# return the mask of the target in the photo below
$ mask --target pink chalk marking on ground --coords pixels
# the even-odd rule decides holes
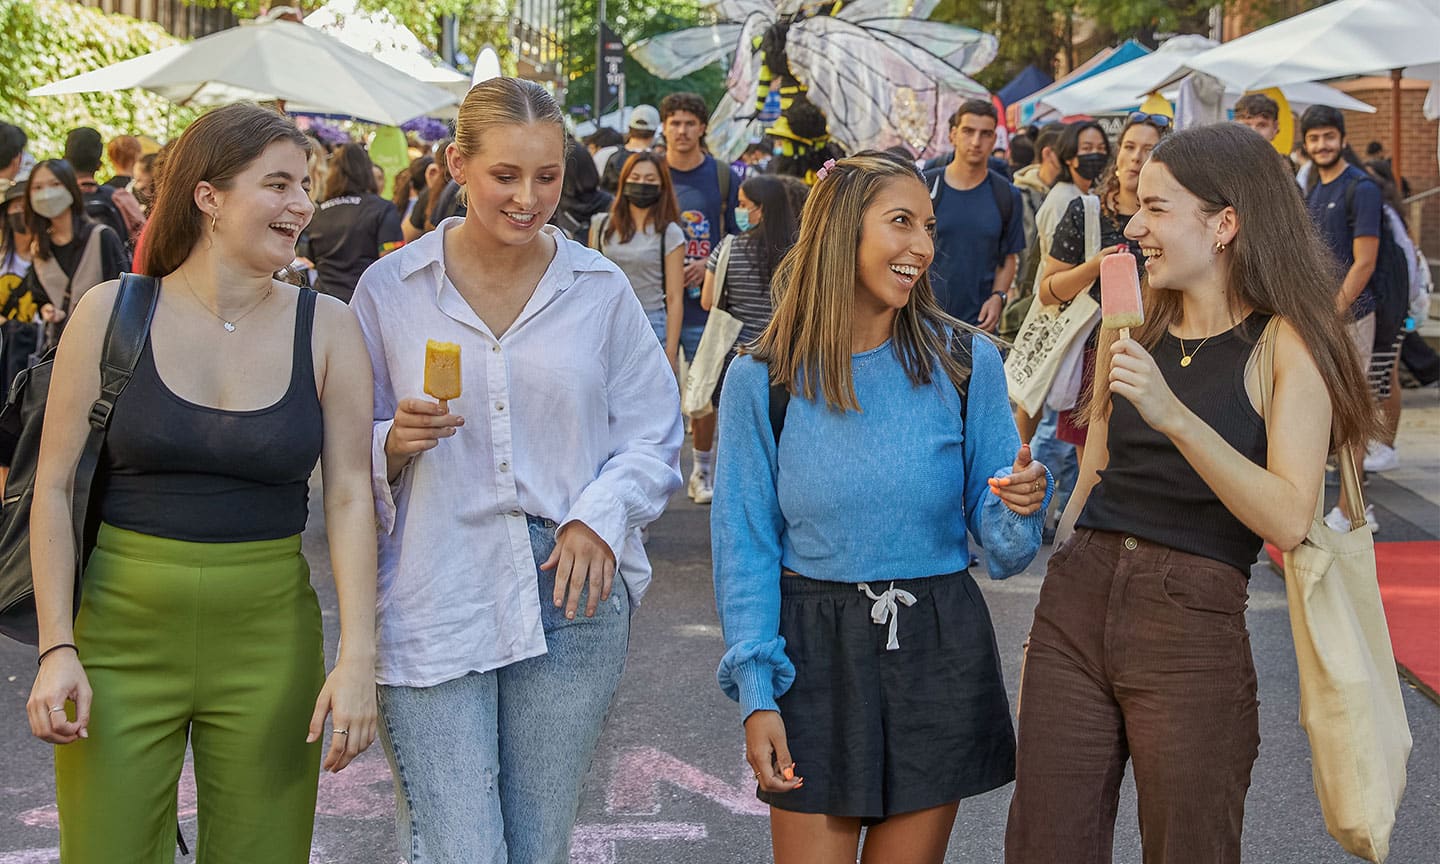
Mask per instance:
[[[572,835],[571,864],[618,864],[617,841],[690,842],[705,840],[708,835],[705,826],[691,823],[657,822],[610,824],[606,825],[577,825]]]
[[[730,784],[693,766],[670,754],[655,748],[643,747],[623,751],[617,761],[606,795],[606,810],[610,815],[658,815],[661,809],[657,789],[662,782],[704,797],[737,815],[767,816],[770,808],[755,797],[748,770],[739,785]]]

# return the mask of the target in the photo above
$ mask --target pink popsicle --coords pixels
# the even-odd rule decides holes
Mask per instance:
[[[1101,283],[1102,327],[1121,330],[1121,338],[1129,338],[1128,328],[1140,326],[1144,320],[1140,283],[1134,257],[1128,252],[1122,251],[1106,255],[1101,261]]]

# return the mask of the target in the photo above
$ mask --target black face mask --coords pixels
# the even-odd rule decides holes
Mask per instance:
[[[20,234],[26,234],[27,230],[23,213],[10,213],[6,215],[7,224],[13,233]]]
[[[1108,153],[1086,153],[1077,156],[1077,166],[1074,171],[1082,178],[1092,182],[1101,175],[1109,160]]]
[[[659,184],[649,184],[628,182],[623,185],[623,195],[630,203],[642,208],[648,208],[654,205],[659,201],[661,194],[661,188]]]

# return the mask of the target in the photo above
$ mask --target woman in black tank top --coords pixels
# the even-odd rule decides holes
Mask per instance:
[[[1327,452],[1365,440],[1375,421],[1357,357],[1335,308],[1338,282],[1291,180],[1264,139],[1243,126],[1225,124],[1177,132],[1156,147],[1140,178],[1141,208],[1125,231],[1146,255],[1145,323],[1130,340],[1108,331],[1100,342],[1086,453],[1037,605],[1022,674],[1016,785],[1006,837],[1007,864],[1109,863],[1120,784],[1127,760],[1133,764],[1145,862],[1239,863],[1244,801],[1259,743],[1256,680],[1245,621],[1248,572],[1264,540],[1290,550],[1305,540],[1321,493]],[[1254,360],[1262,332],[1275,334],[1274,410],[1267,424],[1258,413],[1261,379]]]
[[[214,111],[190,126],[169,154],[147,229],[144,270],[162,278],[153,320],[134,374],[115,404],[96,483],[100,524],[79,597],[74,597],[71,483],[100,387],[99,359],[118,283],[98,285],[76,308],[54,369],[36,481],[31,530],[42,662],[26,709],[34,735],[55,745],[61,857],[68,863],[171,860],[176,839],[176,788],[188,742],[195,755],[201,859],[307,863],[320,766],[338,772],[375,738],[374,633],[376,558],[369,479],[370,367],[358,326],[343,303],[273,281],[272,273],[292,261],[295,241],[315,210],[306,192],[306,138],[282,115],[243,103]],[[344,645],[333,672],[325,678],[320,609],[299,544],[307,520],[309,479],[320,458]]]

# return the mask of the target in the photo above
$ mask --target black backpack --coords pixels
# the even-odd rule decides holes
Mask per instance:
[[[1003,244],[1005,235],[1015,212],[1014,192],[1016,188],[1004,177],[992,168],[987,171],[986,182],[988,183],[1000,217],[1001,227],[1000,235],[997,241],[997,258],[1004,263]],[[923,171],[922,177],[930,193],[931,200],[937,205],[947,186],[943,177],[947,165],[942,164]]]
[[[1410,279],[1406,253],[1395,238],[1388,213],[1389,206],[1382,198],[1379,225],[1379,240],[1375,268],[1368,284],[1374,292],[1376,300],[1374,349],[1389,352],[1399,337],[1409,307]],[[1355,221],[1354,202],[1357,187],[1363,182],[1374,182],[1366,178],[1353,178],[1345,189],[1345,201],[1347,220],[1353,235]]]
[[[30,519],[43,422],[55,352],[52,348],[38,364],[21,372],[12,385],[8,402],[0,416],[0,458],[11,467],[0,509],[0,634],[30,645],[39,642],[31,564]],[[159,292],[159,282],[155,278],[124,273],[106,333],[101,362],[101,393],[89,413],[90,430],[75,471],[72,504],[75,557],[75,607],[78,611],[81,576],[95,541],[98,523],[94,494],[101,454],[115,402],[131,378],[149,330]]]

